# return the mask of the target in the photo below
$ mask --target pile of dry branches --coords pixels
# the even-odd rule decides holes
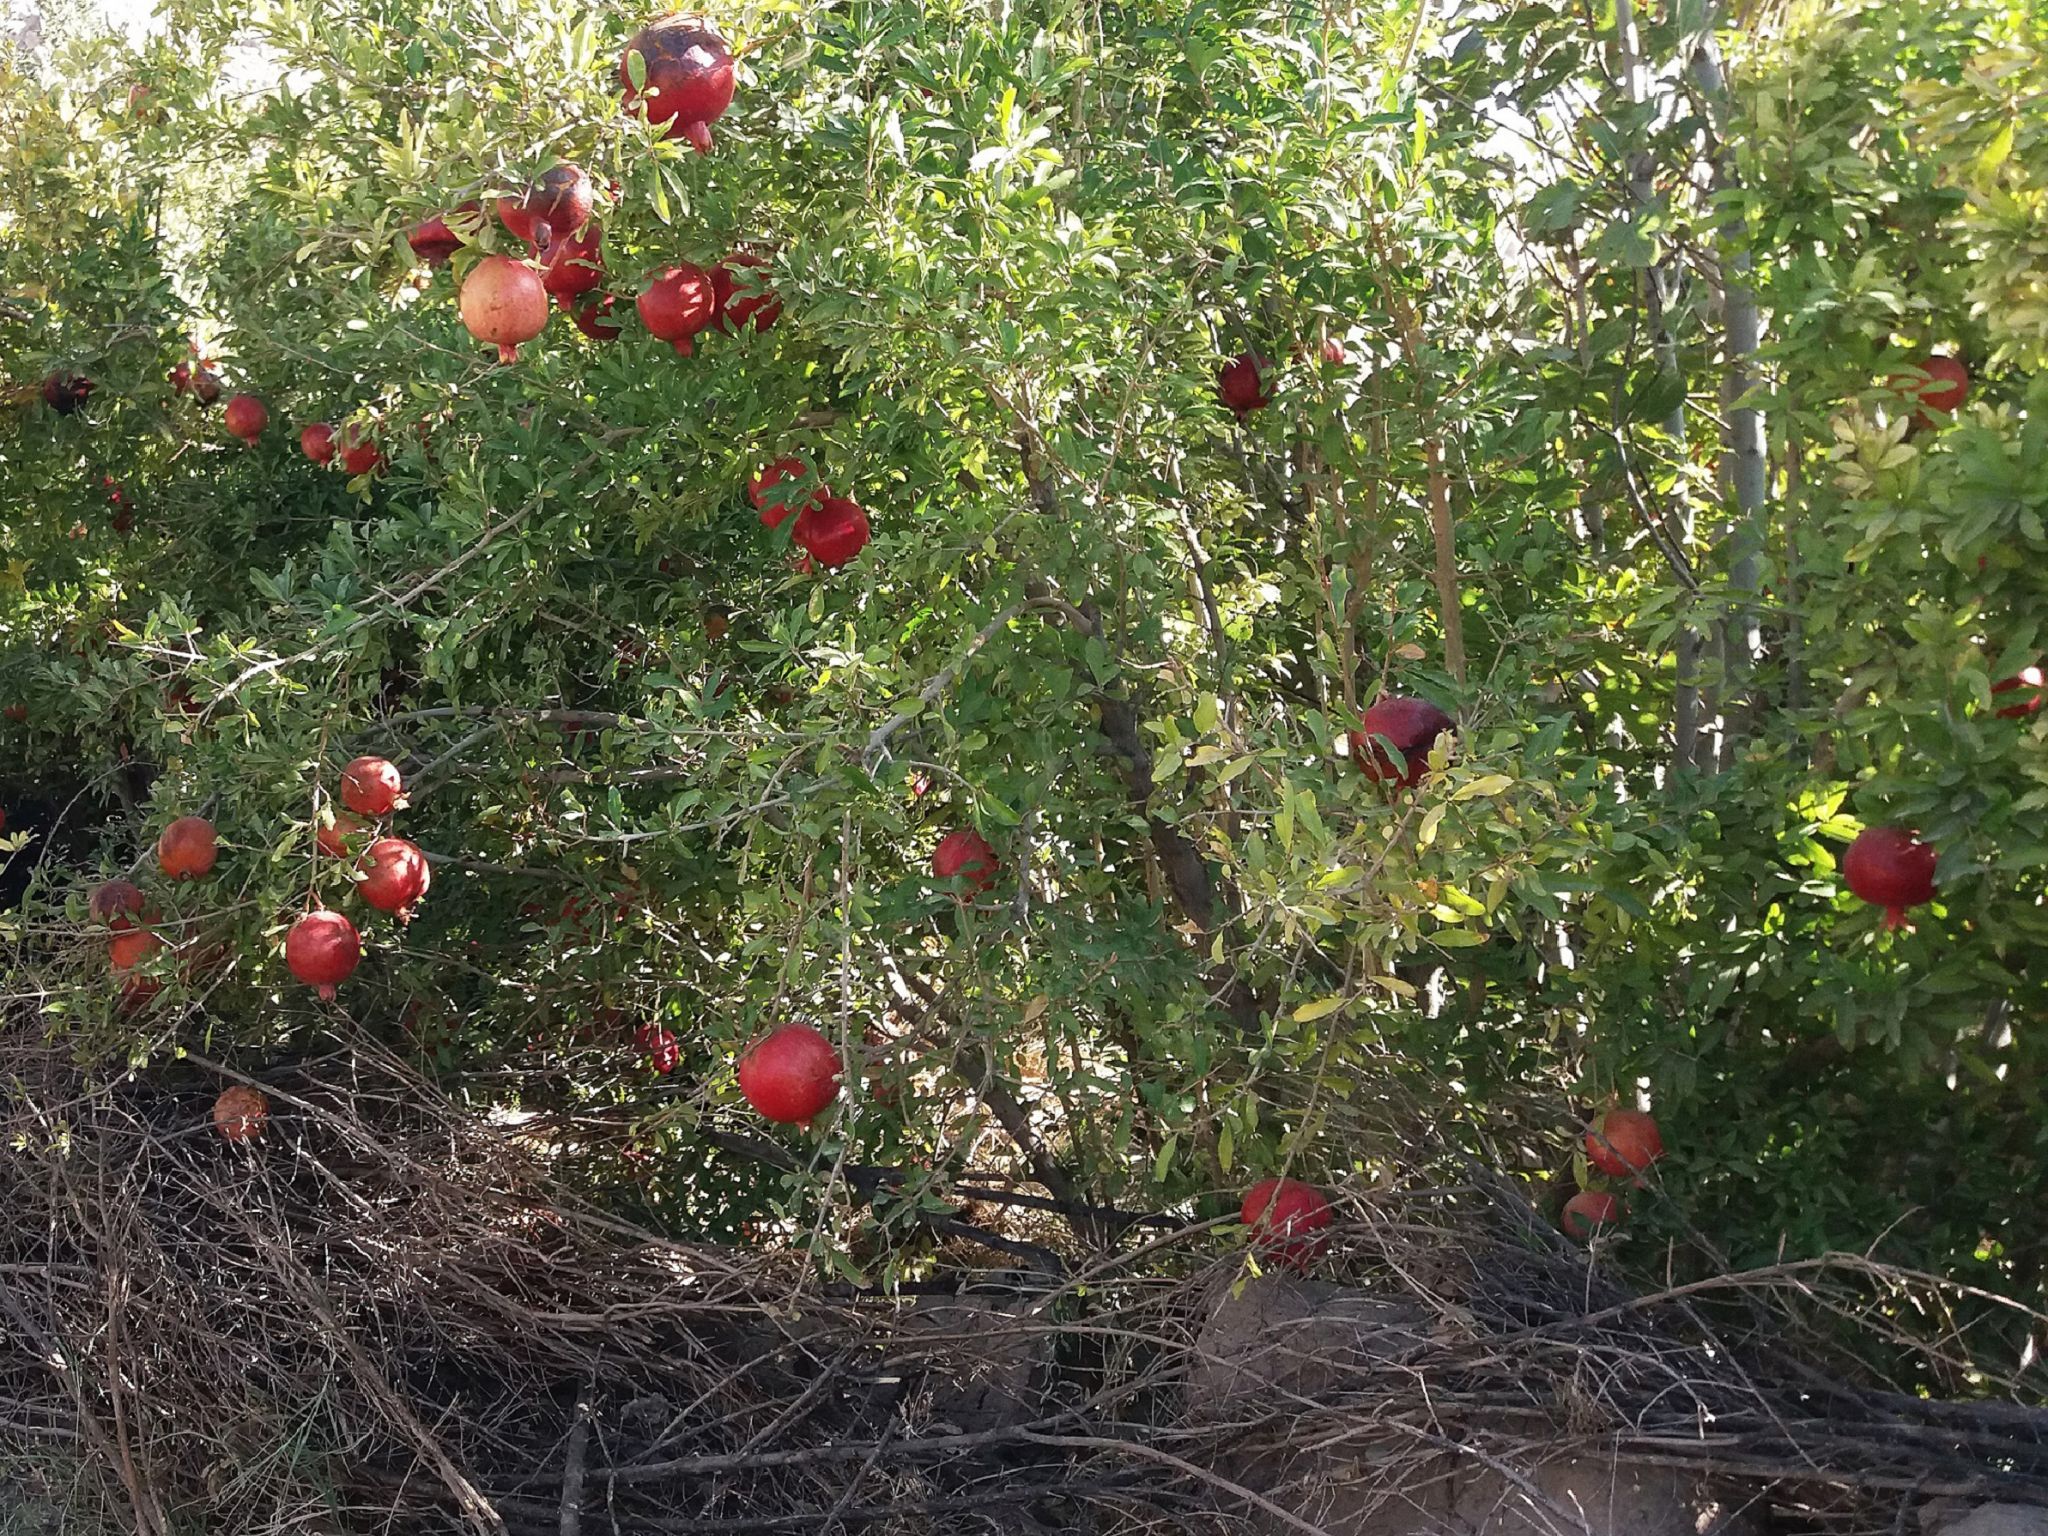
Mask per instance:
[[[199,1059],[101,1084],[25,1024],[0,1043],[6,1082],[0,1165],[0,1484],[69,1466],[69,1530],[98,1519],[151,1536],[181,1531],[509,1531],[517,1536],[745,1531],[1368,1531],[1373,1500],[1412,1504],[1431,1483],[1479,1470],[1569,1522],[1527,1470],[1570,1449],[1722,1479],[1739,1500],[1800,1509],[1840,1531],[1890,1531],[1908,1500],[1944,1493],[2048,1504],[2048,1422],[2039,1375],[1965,1405],[1887,1394],[1843,1367],[1831,1341],[1936,1288],[1850,1260],[1795,1264],[1634,1297],[1553,1236],[1510,1189],[1486,1183],[1357,1194],[1320,1267],[1340,1286],[1267,1276],[1230,1300],[1243,1256],[1212,1227],[1130,1227],[1097,1252],[1063,1251],[1062,1272],[910,1300],[821,1287],[792,1253],[676,1244],[621,1222],[562,1187],[533,1143],[448,1100],[368,1042],[260,1073],[275,1116],[257,1143],[230,1146],[207,1123],[212,1095],[241,1074]],[[1326,1492],[1347,1479],[1366,1490],[1338,1520]],[[1248,1337],[1229,1310],[1273,1302]]]

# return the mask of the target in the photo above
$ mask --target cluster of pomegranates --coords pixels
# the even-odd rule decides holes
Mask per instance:
[[[109,972],[120,979],[123,1006],[137,1006],[156,994],[161,985],[155,978],[139,973],[137,968],[163,948],[164,942],[156,927],[160,916],[139,887],[123,877],[96,886],[88,904],[91,915],[109,931]],[[173,819],[161,833],[154,852],[159,870],[166,879],[179,882],[203,879],[213,871],[219,855],[215,827],[204,817],[193,815]]]
[[[777,530],[793,516],[792,541],[804,551],[801,567],[807,569],[812,561],[829,568],[841,567],[856,558],[869,542],[871,531],[866,513],[852,500],[834,495],[822,481],[813,481],[808,464],[796,457],[785,456],[764,467],[749,481],[748,494],[764,526]]]
[[[431,884],[431,870],[424,852],[412,842],[391,835],[373,837],[358,854],[356,846],[371,830],[370,822],[386,818],[407,804],[401,772],[388,759],[365,755],[350,761],[340,776],[340,796],[344,809],[315,827],[315,844],[323,855],[352,861],[357,893],[372,909],[396,916],[402,925],[407,923]],[[293,975],[330,1001],[360,962],[363,946],[355,926],[344,914],[317,907],[296,920],[286,934],[285,959]]]
[[[1663,1156],[1664,1148],[1655,1119],[1644,1112],[1613,1107],[1597,1118],[1585,1131],[1584,1146],[1588,1167],[1606,1178],[1641,1186],[1650,1167]],[[1618,1222],[1626,1212],[1621,1197],[1606,1187],[1587,1187],[1574,1194],[1563,1206],[1561,1225],[1567,1235],[1580,1240],[1590,1239],[1601,1228]]]

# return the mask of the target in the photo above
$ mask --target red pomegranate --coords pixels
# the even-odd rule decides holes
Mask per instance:
[[[605,293],[576,307],[571,307],[570,300],[559,301],[579,331],[595,340],[605,341],[616,340],[622,333],[622,327],[609,321],[617,302],[615,294]]]
[[[801,511],[794,524],[793,539],[812,558],[831,569],[844,566],[858,556],[870,540],[871,532],[868,518],[862,509],[850,499],[826,495],[814,500]]]
[[[2018,674],[1992,685],[1990,692],[1995,697],[2028,689],[2019,701],[1999,708],[1996,712],[1998,718],[2014,719],[2027,717],[2040,711],[2048,694],[2048,676],[2039,664],[2022,669]]]
[[[540,263],[543,288],[567,311],[574,312],[570,301],[599,286],[604,280],[605,272],[600,250],[602,226],[593,221],[585,226],[580,235],[556,234],[541,245],[537,257]]]
[[[298,980],[315,987],[321,999],[333,1000],[338,985],[353,973],[362,958],[361,942],[353,924],[344,915],[324,909],[312,911],[298,918],[286,935],[285,956],[288,967]]]
[[[229,1143],[245,1143],[259,1137],[267,1125],[269,1106],[267,1097],[253,1087],[237,1084],[222,1091],[215,1100],[212,1109],[212,1122],[219,1135]]]
[[[335,433],[328,423],[313,423],[301,429],[299,440],[302,451],[308,459],[318,465],[325,466],[331,462],[336,452]]]
[[[27,705],[17,702],[6,706],[4,710],[0,710],[0,714],[4,714],[5,718],[14,723],[25,723],[30,715]]]
[[[465,276],[458,300],[461,319],[474,338],[497,346],[500,363],[516,362],[519,345],[537,337],[545,327],[549,311],[548,295],[539,272],[531,265],[500,254],[485,257]]]
[[[213,869],[217,858],[216,832],[210,821],[195,815],[176,819],[166,827],[157,844],[157,858],[163,874],[174,881],[202,878]]]
[[[1614,1194],[1604,1191],[1586,1190],[1577,1193],[1568,1200],[1563,1209],[1561,1226],[1566,1235],[1581,1241],[1588,1240],[1599,1227],[1618,1222],[1622,1214],[1621,1203]]]
[[[124,1016],[142,1010],[162,991],[163,983],[154,977],[137,974],[128,974],[123,979],[118,1000],[118,1009]]]
[[[136,925],[130,919],[145,912],[145,896],[139,888],[126,879],[112,879],[96,887],[89,900],[89,909],[92,916],[106,924],[114,932],[132,931]]]
[[[245,393],[232,397],[225,408],[224,423],[229,432],[253,447],[267,425],[268,419],[267,408],[259,398]]]
[[[1217,377],[1218,392],[1223,404],[1230,409],[1242,420],[1253,410],[1261,408],[1271,403],[1270,374],[1274,365],[1269,360],[1248,351],[1220,368]]]
[[[975,894],[987,891],[996,883],[999,863],[995,850],[978,832],[970,828],[960,828],[947,833],[936,846],[931,860],[934,877],[943,882],[959,879],[956,895],[963,903]]]
[[[423,851],[408,840],[387,837],[371,842],[360,868],[363,875],[357,888],[366,903],[377,910],[396,915],[402,924],[409,923],[416,903],[426,894],[431,882],[431,870]]]
[[[209,407],[218,401],[223,391],[224,385],[218,371],[202,363],[192,378],[192,393],[201,405]]]
[[[1250,1186],[1241,1203],[1240,1219],[1249,1230],[1259,1251],[1301,1268],[1320,1251],[1323,1239],[1304,1235],[1329,1227],[1333,1215],[1327,1198],[1312,1185],[1290,1178],[1268,1178]]]
[[[315,821],[315,842],[322,855],[334,858],[346,858],[349,852],[349,841],[359,837],[366,829],[366,823],[345,811],[333,811],[331,822]]]
[[[709,274],[699,267],[687,263],[659,272],[649,289],[638,297],[637,308],[643,322],[652,334],[671,343],[679,354],[687,356],[693,352],[692,338],[711,323],[717,305]]]
[[[1361,729],[1348,734],[1352,759],[1367,778],[1377,782],[1393,782],[1407,788],[1415,785],[1426,771],[1430,750],[1438,737],[1454,727],[1452,719],[1428,700],[1392,694],[1384,695],[1365,711]],[[1375,738],[1382,738],[1401,754],[1399,765],[1385,745]]]
[[[777,488],[788,482],[808,482],[809,470],[804,461],[792,456],[785,456],[764,467],[748,483],[748,497],[759,512],[762,525],[777,529],[794,513],[828,496],[830,491],[821,484],[792,484],[788,490],[777,494]]]
[[[777,1029],[746,1052],[738,1066],[740,1090],[754,1109],[773,1122],[807,1125],[837,1097],[841,1063],[838,1053],[823,1035],[807,1025],[787,1025]]]
[[[1906,909],[1932,900],[1935,893],[1934,878],[1938,857],[1936,849],[1919,841],[1915,832],[1894,826],[1868,827],[1853,840],[1842,861],[1843,876],[1853,894],[1868,903],[1885,908],[1885,929],[1907,928]]]
[[[43,400],[49,409],[60,415],[71,415],[81,407],[96,387],[92,380],[83,376],[53,373],[43,381],[41,392]]]
[[[408,243],[415,255],[434,268],[445,265],[456,251],[468,243],[449,226],[445,214],[437,214],[411,227],[407,235]],[[479,205],[473,201],[462,204],[458,212],[474,212]]]
[[[364,755],[353,760],[342,770],[340,793],[343,804],[350,810],[364,816],[381,817],[407,804],[402,777],[396,766],[387,759]]]
[[[1326,338],[1320,343],[1319,354],[1322,362],[1333,367],[1347,366],[1350,360],[1347,351],[1340,341],[1334,338]]]
[[[1966,365],[1953,358],[1937,352],[1910,370],[1893,374],[1887,381],[1888,388],[1914,402],[1916,424],[1929,429],[1945,420],[1964,403],[1970,385],[1970,375]]]
[[[1638,1176],[1662,1156],[1664,1150],[1657,1124],[1651,1114],[1617,1108],[1609,1110],[1594,1122],[1585,1135],[1586,1154],[1592,1165],[1602,1173],[1613,1177]]]
[[[523,198],[501,197],[497,204],[498,215],[509,232],[538,249],[555,236],[573,236],[581,232],[589,220],[593,205],[592,185],[587,173],[575,165],[562,164],[551,168],[530,184]]]
[[[147,928],[138,928],[116,933],[109,943],[109,967],[115,974],[131,970],[162,948],[164,942],[157,933]]]
[[[643,27],[629,41],[619,69],[627,110],[644,100],[648,123],[661,129],[663,138],[685,137],[699,153],[709,153],[713,143],[710,127],[729,108],[735,90],[735,69],[731,53],[723,38],[694,18],[676,13]],[[643,87],[635,87],[633,58],[637,54],[641,61]]]
[[[647,1055],[650,1067],[657,1073],[665,1076],[673,1072],[680,1062],[679,1042],[671,1031],[658,1025],[644,1024],[635,1032],[635,1041]]]
[[[728,334],[734,334],[750,325],[757,331],[765,331],[774,325],[782,310],[781,299],[767,285],[765,275],[769,260],[760,254],[740,252],[729,255],[713,268],[711,274],[716,304],[715,323]]]

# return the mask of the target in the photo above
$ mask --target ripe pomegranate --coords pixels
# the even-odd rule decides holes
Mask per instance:
[[[538,252],[543,288],[567,310],[573,312],[570,301],[600,285],[606,275],[599,248],[602,236],[602,227],[594,221],[586,225],[580,235],[558,234],[543,243]]]
[[[406,236],[413,253],[433,268],[446,265],[454,253],[469,243],[451,228],[444,214],[437,214],[411,227]],[[479,207],[474,200],[461,205],[457,212],[472,213]]]
[[[60,415],[71,415],[81,407],[96,387],[92,380],[83,376],[52,373],[43,382],[41,391],[43,400],[49,409]]]
[[[955,889],[957,898],[964,903],[973,895],[991,889],[997,878],[999,862],[994,848],[972,828],[961,828],[949,832],[936,846],[932,859],[933,875],[942,882],[958,879],[960,883]]]
[[[718,34],[691,17],[675,13],[643,27],[629,41],[619,69],[628,111],[644,99],[648,123],[661,129],[662,138],[685,137],[699,153],[709,153],[713,143],[710,127],[729,108],[735,89],[734,61],[727,45]],[[642,61],[644,88],[634,87],[632,58],[637,53]]]
[[[1351,756],[1361,771],[1374,782],[1394,782],[1403,787],[1413,787],[1426,771],[1429,753],[1438,736],[1453,728],[1453,720],[1428,700],[1391,694],[1380,697],[1364,714],[1361,729],[1349,733]],[[1402,756],[1399,765],[1385,745],[1375,738],[1383,738]]]
[[[1350,361],[1346,350],[1342,343],[1334,338],[1325,338],[1320,345],[1319,354],[1323,363],[1336,367],[1346,366]]]
[[[330,463],[336,452],[335,435],[331,426],[325,423],[315,423],[302,428],[299,438],[301,448],[306,457],[318,465],[324,466]]]
[[[782,311],[781,299],[766,284],[765,275],[742,276],[743,272],[761,273],[770,263],[760,254],[740,252],[729,255],[712,268],[711,274],[716,304],[715,323],[728,334],[734,334],[751,324],[757,332],[771,328]]]
[[[1938,857],[1936,849],[1919,841],[1915,833],[1897,826],[1868,827],[1854,839],[1843,859],[1842,872],[1851,892],[1866,902],[1885,908],[1885,929],[1907,928],[1906,909],[1932,900],[1935,893],[1934,878]]]
[[[28,707],[22,703],[14,703],[5,707],[4,711],[0,711],[10,721],[17,723],[23,723],[27,721],[29,714]]]
[[[1931,428],[1944,421],[1963,404],[1969,390],[1970,376],[1967,366],[1955,359],[1939,353],[1931,355],[1911,370],[1893,374],[1886,382],[1890,389],[1915,403],[1915,423],[1923,428]]]
[[[516,362],[519,345],[539,335],[544,328],[549,314],[548,294],[535,267],[502,254],[484,257],[465,277],[458,300],[462,321],[476,339],[496,345],[501,364]]]
[[[109,943],[109,968],[116,973],[128,971],[142,963],[163,947],[163,940],[155,931],[145,928],[138,928],[116,933]]]
[[[2048,676],[2039,664],[2022,669],[2018,674],[2002,680],[1991,687],[1991,694],[1995,697],[2025,689],[2030,691],[2019,701],[1999,708],[1996,712],[1998,718],[2014,719],[2027,717],[2040,711],[2048,694]]]
[[[369,429],[358,424],[348,424],[341,431],[339,450],[345,472],[352,477],[373,473],[383,466],[385,458]]]
[[[828,568],[842,567],[856,558],[869,542],[871,533],[868,518],[862,509],[850,499],[828,495],[818,498],[801,511],[794,526],[793,537],[809,556]]]
[[[361,942],[354,926],[344,915],[329,910],[315,910],[300,917],[286,934],[285,959],[293,975],[302,982],[314,986],[322,999],[333,1000],[338,985],[353,973],[362,958]]]
[[[537,248],[548,243],[554,235],[575,236],[589,220],[593,205],[593,188],[588,174],[579,167],[562,163],[549,169],[531,183],[522,198],[501,197],[496,205],[500,219],[511,234]]]
[[[212,1109],[212,1122],[219,1135],[229,1143],[244,1143],[260,1137],[267,1123],[269,1111],[268,1098],[253,1087],[237,1083],[222,1091],[215,1100]]]
[[[315,821],[315,842],[322,855],[338,859],[348,857],[350,840],[359,837],[366,829],[366,823],[345,811],[333,811],[331,823]]]
[[[762,525],[777,529],[794,513],[804,507],[814,504],[829,494],[829,489],[820,484],[796,485],[778,495],[774,490],[786,482],[808,482],[809,470],[804,461],[792,456],[785,456],[764,467],[748,482],[748,497],[759,512]]]
[[[387,837],[371,842],[361,866],[363,876],[357,888],[366,903],[377,910],[396,915],[402,924],[409,923],[416,903],[427,893],[431,880],[431,870],[423,851],[407,840]]]
[[[219,400],[224,387],[220,374],[212,368],[203,364],[193,377],[192,392],[202,406],[210,406]]]
[[[572,307],[568,299],[559,301],[579,331],[595,340],[608,341],[617,339],[622,333],[621,326],[609,322],[617,301],[614,294],[605,293],[576,307]]]
[[[1329,1227],[1333,1215],[1327,1198],[1312,1185],[1290,1178],[1267,1178],[1251,1186],[1241,1203],[1240,1220],[1251,1230],[1258,1251],[1297,1267],[1304,1267],[1320,1250],[1323,1239],[1304,1235]]]
[[[114,932],[132,931],[136,925],[130,919],[145,912],[145,896],[139,888],[125,879],[112,879],[96,887],[88,901],[91,916],[103,922]]]
[[[659,272],[649,289],[637,298],[637,308],[643,322],[652,334],[671,343],[679,354],[687,356],[693,352],[692,337],[711,323],[717,306],[710,276],[700,268],[687,263]]]
[[[216,830],[208,820],[194,815],[173,820],[161,835],[157,848],[159,866],[165,876],[175,881],[202,878],[213,869],[217,858]]]
[[[665,1076],[673,1072],[680,1062],[679,1042],[671,1031],[659,1025],[643,1024],[635,1033],[636,1044],[647,1053],[650,1067],[657,1073]]]
[[[163,983],[154,977],[136,974],[128,974],[123,979],[118,1002],[119,1011],[124,1015],[131,1014],[145,1008],[162,990]]]
[[[1271,402],[1270,374],[1273,367],[1271,361],[1248,351],[1220,368],[1217,377],[1218,392],[1223,404],[1234,412],[1241,421],[1253,410],[1265,407]]]
[[[718,610],[710,610],[705,613],[703,622],[706,639],[716,642],[723,639],[729,633],[730,623],[728,614]]]
[[[837,1097],[841,1060],[830,1042],[817,1030],[801,1024],[781,1026],[746,1052],[738,1066],[739,1087],[751,1106],[769,1120],[779,1123],[794,1123],[805,1127]]]
[[[230,433],[240,438],[247,444],[253,446],[267,426],[268,418],[267,408],[259,398],[246,393],[234,396],[227,404],[224,414],[224,423]]]
[[[1621,1203],[1614,1194],[1604,1191],[1586,1190],[1577,1193],[1568,1200],[1563,1209],[1561,1226],[1566,1235],[1581,1241],[1588,1240],[1599,1227],[1620,1221],[1622,1213]]]
[[[1657,1124],[1651,1114],[1617,1108],[1609,1110],[1594,1122],[1585,1135],[1586,1154],[1592,1165],[1602,1173],[1613,1177],[1638,1176],[1662,1156],[1664,1150]]]
[[[352,760],[343,770],[340,783],[340,794],[343,804],[350,810],[366,816],[379,817],[407,805],[402,777],[395,765],[382,757],[364,756]]]

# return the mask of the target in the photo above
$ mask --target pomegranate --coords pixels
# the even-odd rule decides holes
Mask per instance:
[[[343,804],[350,810],[362,815],[376,817],[383,816],[407,804],[402,777],[395,765],[382,757],[364,756],[353,760],[342,770],[340,793]]]
[[[588,174],[579,167],[562,163],[549,169],[531,183],[522,198],[501,197],[497,204],[498,215],[509,232],[536,248],[546,245],[553,236],[573,236],[581,232],[589,220],[593,205],[593,188]]]
[[[958,879],[957,898],[964,903],[974,894],[987,891],[996,881],[1000,862],[993,847],[972,828],[951,830],[936,846],[932,859],[933,875],[942,882]]]
[[[1867,903],[1885,908],[1885,929],[1907,928],[1906,909],[1932,900],[1935,893],[1934,878],[1938,857],[1936,849],[1919,841],[1915,833],[1897,826],[1868,827],[1853,840],[1842,861],[1843,876],[1852,892]]]
[[[359,837],[366,829],[366,823],[345,811],[332,811],[331,821],[315,821],[315,843],[323,855],[337,859],[348,857],[350,840]]]
[[[571,307],[570,301],[565,298],[560,302],[579,331],[594,340],[607,341],[614,340],[622,334],[622,327],[609,321],[617,302],[615,294],[605,293],[576,307]]]
[[[867,516],[859,506],[849,499],[827,495],[816,499],[801,511],[794,524],[793,539],[812,558],[829,568],[842,567],[856,558],[869,542],[871,530]]]
[[[716,304],[715,323],[728,334],[735,334],[750,324],[758,332],[771,328],[782,311],[782,302],[759,273],[770,264],[764,256],[752,253],[733,253],[713,267],[711,274]]]
[[[1566,1235],[1581,1241],[1589,1239],[1599,1227],[1618,1222],[1622,1214],[1621,1203],[1614,1194],[1604,1191],[1586,1190],[1577,1193],[1568,1200],[1563,1209],[1561,1226]]]
[[[422,850],[408,840],[386,837],[371,843],[364,858],[358,890],[366,903],[377,910],[396,915],[402,924],[410,922],[416,903],[427,893],[431,880],[430,867]]]
[[[1664,1150],[1657,1124],[1651,1114],[1617,1108],[1609,1110],[1586,1131],[1585,1146],[1588,1159],[1601,1173],[1616,1177],[1638,1176],[1662,1156]]]
[[[463,323],[476,339],[496,345],[501,364],[516,362],[519,345],[539,335],[546,325],[549,309],[548,296],[540,274],[533,266],[504,255],[485,256],[464,278],[458,302]]]
[[[43,400],[50,410],[60,415],[71,415],[81,407],[96,387],[92,380],[83,376],[52,373],[43,382],[41,391]]]
[[[0,711],[8,720],[17,723],[25,723],[29,715],[28,707],[24,704],[17,702],[6,706],[4,711]]]
[[[299,436],[300,446],[305,456],[317,465],[325,466],[331,462],[336,452],[335,435],[332,427],[325,423],[315,423],[302,428]]]
[[[540,247],[537,258],[541,265],[542,286],[567,310],[573,312],[570,301],[600,285],[604,281],[605,272],[599,248],[603,229],[595,222],[590,222],[579,235],[562,234],[553,236]]]
[[[748,497],[759,512],[762,525],[777,529],[794,513],[801,510],[797,498],[802,497],[801,506],[807,507],[829,495],[829,490],[821,484],[813,485],[796,484],[779,495],[771,494],[786,482],[808,482],[810,472],[804,461],[795,457],[785,456],[764,467],[748,482]]]
[[[1413,787],[1426,771],[1430,750],[1438,737],[1454,727],[1450,717],[1425,699],[1391,694],[1380,697],[1364,714],[1361,729],[1348,734],[1352,759],[1369,780]],[[1384,738],[1400,756],[1399,764],[1378,738]]]
[[[772,1032],[746,1052],[738,1065],[739,1088],[752,1107],[772,1122],[797,1124],[805,1127],[837,1097],[841,1063],[838,1053],[823,1035],[807,1025],[786,1025]]]
[[[157,933],[147,928],[138,928],[116,933],[109,943],[110,969],[117,973],[131,970],[163,947],[163,941]]]
[[[123,506],[115,515],[111,521],[111,526],[115,532],[124,535],[131,533],[135,525],[134,509]]]
[[[94,890],[89,900],[89,909],[92,916],[103,922],[114,932],[132,931],[136,926],[130,919],[145,913],[145,898],[143,892],[128,880],[118,878],[104,882]]]
[[[119,1010],[124,1016],[145,1008],[162,990],[163,983],[154,977],[130,973],[123,978],[118,1003]]]
[[[1887,381],[1888,388],[1912,401],[1916,405],[1915,420],[1920,427],[1930,428],[1945,420],[1964,403],[1970,385],[1970,375],[1966,365],[1955,359],[1937,352],[1910,370],[1893,374]]]
[[[664,1027],[652,1024],[643,1024],[635,1033],[636,1044],[647,1054],[650,1067],[657,1073],[665,1076],[673,1072],[680,1062],[680,1044],[673,1033]]]
[[[1272,397],[1269,376],[1273,367],[1271,361],[1248,351],[1226,364],[1218,371],[1217,380],[1218,392],[1223,404],[1234,412],[1241,421],[1252,411],[1270,404]]]
[[[1992,685],[1990,692],[1995,697],[2024,690],[2029,690],[2020,700],[1996,709],[1997,718],[2015,719],[2027,717],[2040,711],[2044,702],[2044,690],[2048,690],[2048,676],[2039,664],[2022,669],[2018,674]]]
[[[659,272],[649,289],[638,297],[637,308],[643,322],[652,334],[671,343],[679,354],[687,356],[693,352],[692,338],[711,323],[717,304],[709,275],[698,267],[687,263]]]
[[[322,909],[303,914],[286,934],[285,949],[286,964],[297,979],[315,987],[321,999],[333,1000],[338,985],[353,973],[362,958],[361,942],[353,924],[342,914]]]
[[[234,396],[227,404],[224,414],[224,423],[230,433],[240,438],[247,444],[253,446],[267,426],[268,418],[267,408],[259,398],[246,393]]]
[[[727,614],[718,610],[710,610],[705,613],[703,621],[705,634],[708,639],[715,642],[724,639],[730,630],[730,620]]]
[[[1315,1187],[1293,1178],[1269,1178],[1254,1184],[1244,1195],[1239,1218],[1251,1232],[1258,1250],[1299,1268],[1304,1266],[1321,1250],[1322,1238],[1304,1236],[1330,1226],[1333,1214],[1327,1198]]]
[[[345,472],[352,477],[373,473],[384,465],[385,458],[369,429],[357,423],[344,426],[340,436],[339,450]]]
[[[222,1091],[215,1100],[212,1109],[212,1122],[219,1135],[229,1143],[244,1143],[258,1138],[265,1128],[269,1115],[269,1105],[266,1096],[251,1086],[235,1084]]]
[[[1319,354],[1322,362],[1333,367],[1342,367],[1349,364],[1348,354],[1343,344],[1334,338],[1326,338],[1320,343]]]
[[[685,137],[699,153],[709,153],[713,143],[710,125],[726,113],[735,92],[735,72],[732,54],[722,38],[696,19],[676,13],[645,26],[630,38],[619,69],[627,110],[644,101],[649,125],[660,128],[662,138]],[[635,87],[633,57],[638,54],[641,62],[643,86]]]
[[[437,214],[411,227],[406,236],[413,253],[433,268],[446,265],[454,253],[469,243],[450,227],[445,214]],[[479,205],[471,200],[461,205],[457,212],[473,213]]]
[[[193,377],[192,392],[202,406],[210,406],[218,401],[224,388],[220,373],[203,363]]]
[[[213,869],[217,858],[216,830],[208,820],[194,815],[174,820],[161,835],[157,848],[159,866],[165,876],[175,881],[202,878]]]

